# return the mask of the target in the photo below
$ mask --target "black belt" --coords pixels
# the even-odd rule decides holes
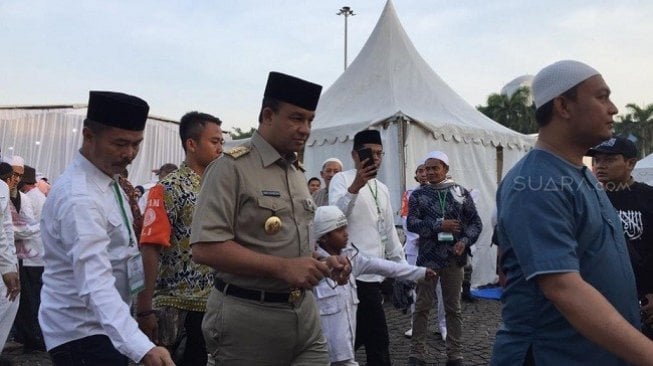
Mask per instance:
[[[214,278],[214,287],[226,295],[238,297],[244,299],[266,302],[281,303],[296,303],[301,297],[303,293],[303,289],[294,289],[290,292],[286,293],[269,292],[267,291],[255,290],[243,288],[232,284],[228,284],[218,278]]]

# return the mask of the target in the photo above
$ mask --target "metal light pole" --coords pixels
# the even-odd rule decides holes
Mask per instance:
[[[346,70],[347,66],[347,22],[348,16],[351,16],[356,15],[353,11],[349,6],[343,6],[336,15],[344,15],[345,19],[344,38],[344,70]]]

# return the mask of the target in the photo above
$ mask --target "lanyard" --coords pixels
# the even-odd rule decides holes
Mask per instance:
[[[128,219],[124,208],[122,195],[118,187],[118,182],[114,180],[112,183],[114,190],[115,193],[120,207],[123,220],[128,231],[129,239],[129,247],[133,247],[134,243],[134,241],[132,237],[132,233]]]
[[[375,185],[375,189],[373,191],[371,185],[370,186],[369,181],[366,183],[374,199],[376,205],[377,211],[378,216],[379,214],[379,218],[381,214],[381,210],[379,205],[378,196],[378,186],[376,180],[374,181]]]
[[[438,196],[441,209],[441,213],[443,218],[444,219],[446,215],[445,208],[446,210],[447,191],[443,191],[437,190],[436,192]]]

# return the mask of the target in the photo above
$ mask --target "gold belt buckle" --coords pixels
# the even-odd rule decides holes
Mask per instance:
[[[301,298],[302,294],[302,290],[298,288],[295,288],[290,292],[288,301],[292,304],[296,304]]]

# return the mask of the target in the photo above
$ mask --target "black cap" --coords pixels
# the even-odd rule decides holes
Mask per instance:
[[[87,113],[87,119],[94,121],[101,124],[122,129],[136,131],[142,131],[144,130],[149,110],[149,105],[143,100],[137,97],[122,93],[103,91],[90,91]]]
[[[586,156],[593,156],[598,153],[613,154],[620,154],[627,158],[636,158],[638,155],[637,147],[635,145],[632,141],[626,138],[620,137],[613,137],[592,148],[587,152]]]
[[[322,88],[322,86],[292,76],[277,72],[270,72],[268,78],[264,94],[264,97],[271,98],[297,106],[310,111],[314,111],[317,106]]]
[[[34,168],[27,165],[25,165],[24,168],[24,173],[21,179],[21,182],[25,184],[35,184],[36,182],[36,172]]]
[[[377,144],[382,145],[381,137],[379,131],[375,130],[364,130],[357,133],[354,137],[354,147],[361,146],[368,143],[371,144]]]

